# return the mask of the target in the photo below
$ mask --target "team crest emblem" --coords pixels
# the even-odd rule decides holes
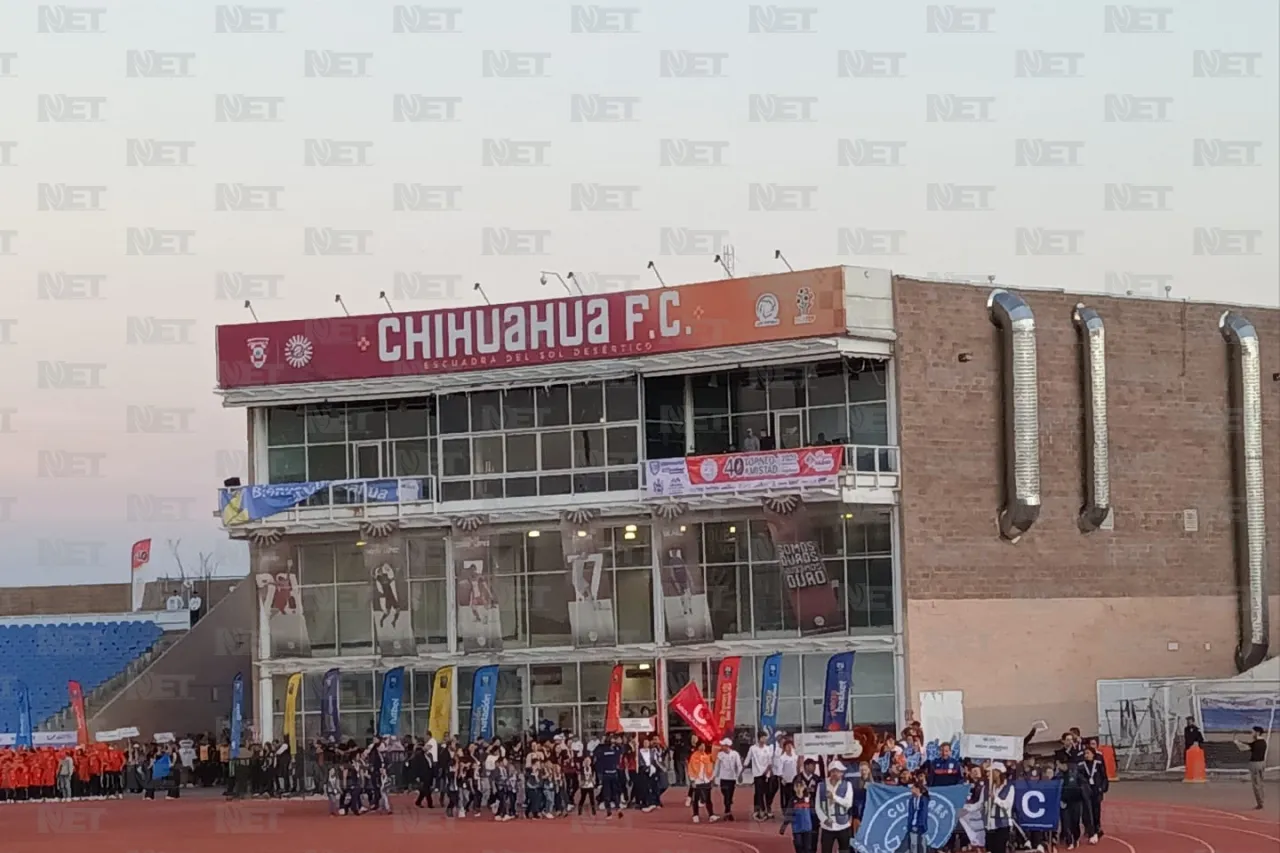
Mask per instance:
[[[254,368],[259,369],[263,368],[267,359],[267,348],[269,344],[269,338],[252,338],[247,340],[250,362]]]
[[[299,369],[307,366],[312,359],[314,348],[312,343],[307,337],[300,335],[295,335],[288,340],[285,345],[285,360],[292,368]]]

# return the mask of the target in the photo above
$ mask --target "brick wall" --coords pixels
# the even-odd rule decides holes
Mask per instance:
[[[1224,307],[1019,290],[1037,316],[1040,389],[1042,504],[1039,521],[1016,546],[999,540],[994,523],[1001,496],[1000,382],[998,336],[985,308],[988,287],[895,280],[900,437],[903,469],[902,513],[907,598],[916,599],[1235,595],[1237,580],[1233,548],[1231,462],[1228,434],[1228,351],[1216,325]],[[1075,520],[1083,500],[1080,344],[1071,316],[1080,300],[1099,311],[1106,323],[1114,531],[1079,534]],[[1271,592],[1280,594],[1280,384],[1270,377],[1280,369],[1280,311],[1243,308],[1263,339],[1263,383]],[[1183,509],[1199,510],[1199,533],[1184,533],[1180,516]],[[963,352],[972,353],[972,361],[957,361]]]

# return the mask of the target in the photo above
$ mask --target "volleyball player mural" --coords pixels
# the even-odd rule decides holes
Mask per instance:
[[[254,581],[259,592],[260,614],[260,630],[268,638],[271,657],[311,656],[309,637],[302,607],[302,598],[292,546],[268,540],[252,544],[257,557],[254,561]]]
[[[375,634],[380,654],[384,656],[410,655],[417,652],[410,617],[406,575],[407,561],[406,544],[402,535],[394,533],[382,538],[369,540],[363,547],[365,564],[372,584],[371,597]]]
[[[672,645],[705,642],[714,640],[703,567],[699,559],[698,525],[684,518],[684,506],[670,503],[655,511],[653,527],[658,553],[667,639]]]

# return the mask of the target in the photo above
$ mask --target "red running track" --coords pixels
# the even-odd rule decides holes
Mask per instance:
[[[776,824],[724,823],[694,825],[673,795],[674,805],[647,815],[628,813],[622,820],[596,817],[498,823],[486,818],[445,819],[440,810],[417,810],[407,798],[397,798],[395,815],[329,817],[326,802],[258,800],[229,803],[207,796],[186,797],[177,801],[92,801],[67,804],[0,804],[0,845],[5,853],[427,853],[724,853],[781,853],[792,850],[790,837],[779,836]],[[1094,850],[1098,853],[1280,853],[1280,821],[1270,812],[1247,813],[1200,806],[1115,798],[1104,811],[1105,836]],[[1240,796],[1247,799],[1247,788],[1241,787]]]

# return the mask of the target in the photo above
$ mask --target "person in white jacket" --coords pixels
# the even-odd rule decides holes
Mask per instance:
[[[753,778],[754,792],[753,818],[759,822],[773,816],[769,812],[770,798],[769,794],[773,771],[773,761],[776,749],[768,743],[768,735],[762,732],[758,736],[757,743],[749,749],[746,764]]]
[[[854,793],[852,784],[844,779],[844,765],[838,761],[834,761],[827,767],[827,777],[818,787],[813,809],[821,827],[819,850],[823,853],[848,853],[850,848]]]
[[[715,760],[715,776],[721,792],[723,801],[723,819],[729,821],[735,821],[732,811],[736,785],[743,772],[743,764],[741,758],[733,748],[731,739],[726,738],[721,741],[721,749]]]
[[[793,741],[787,739],[782,742],[782,749],[775,752],[772,763],[772,771],[773,783],[770,788],[769,795],[769,803],[771,808],[774,789],[777,789],[780,797],[780,805],[784,818],[788,816],[794,800],[794,781],[799,771],[799,756],[796,754]]]

